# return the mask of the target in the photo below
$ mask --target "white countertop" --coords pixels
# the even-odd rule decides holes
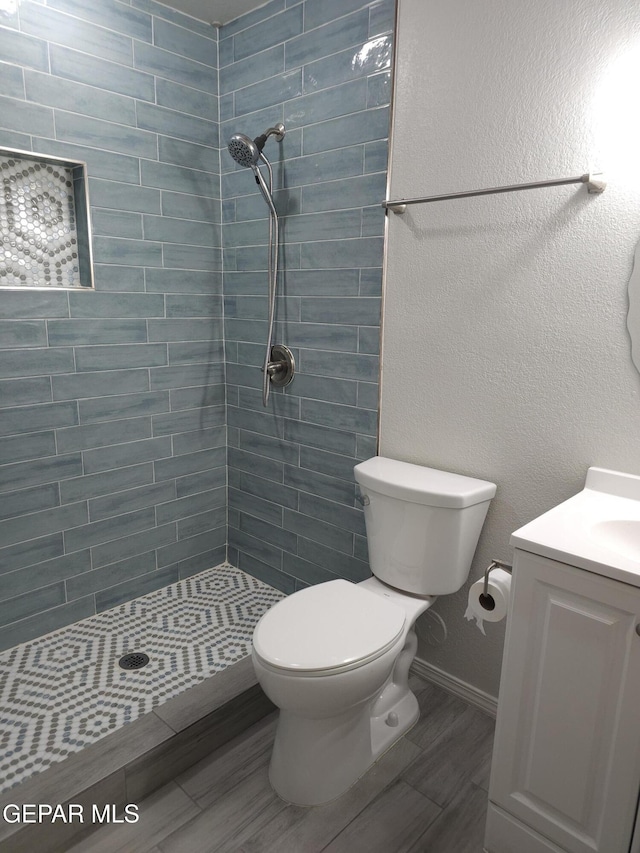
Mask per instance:
[[[514,547],[569,564],[640,588],[640,477],[598,468],[589,468],[584,490],[512,533],[510,542]]]

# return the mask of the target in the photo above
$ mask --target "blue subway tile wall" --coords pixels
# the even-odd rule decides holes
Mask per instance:
[[[14,13],[0,14],[0,144],[87,162],[94,236],[95,292],[0,292],[0,646],[13,645],[222,562],[226,554],[226,435],[221,264],[217,30],[150,0],[49,0],[46,4],[22,0]]]
[[[87,161],[92,209],[96,292],[3,293],[0,332],[0,648],[28,639],[221,562],[226,555],[241,568],[286,591],[341,575],[356,580],[368,575],[366,540],[352,472],[354,463],[376,453],[379,327],[390,73],[394,1],[273,0],[219,30],[151,0],[50,0],[45,4],[26,0],[0,19],[0,145]],[[276,337],[294,350],[299,374],[291,387],[272,394],[268,411],[262,409],[260,368],[266,331],[266,209],[249,172],[230,161],[225,141],[235,130],[254,136],[277,121],[288,123],[283,143],[269,142],[283,232]]]
[[[362,510],[356,500],[353,465],[376,452],[379,337],[384,216],[381,205],[386,181],[391,56],[394,0],[306,0],[302,2],[274,0],[221,28],[219,40],[221,174],[223,226],[229,489],[229,559],[237,566],[286,592],[340,576],[359,581],[369,574]],[[261,366],[267,329],[267,211],[249,170],[235,166],[224,146],[235,131],[254,137],[281,120],[288,130],[281,144],[270,138],[264,151],[272,160],[282,239],[276,339],[293,349],[299,374],[285,390],[273,391],[266,411],[261,402]]]

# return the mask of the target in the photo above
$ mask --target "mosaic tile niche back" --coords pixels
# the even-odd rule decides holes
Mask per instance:
[[[15,287],[54,287],[77,288],[91,284],[91,259],[83,257],[90,251],[86,205],[84,164],[0,149],[0,233],[2,237],[2,256],[0,260],[0,286]]]

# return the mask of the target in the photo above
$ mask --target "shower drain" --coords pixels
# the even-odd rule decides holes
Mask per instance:
[[[119,665],[121,668],[129,670],[142,668],[148,664],[150,659],[145,653],[137,652],[135,653],[129,653],[121,657],[119,661]]]

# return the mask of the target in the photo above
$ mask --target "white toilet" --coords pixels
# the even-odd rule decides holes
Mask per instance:
[[[494,483],[376,456],[354,467],[363,500],[371,570],[375,576],[357,584],[338,579],[303,589],[278,602],[258,621],[253,638],[253,664],[262,689],[280,710],[270,769],[271,785],[284,800],[301,805],[317,805],[332,800],[347,790],[381,755],[415,723],[419,715],[417,700],[408,687],[408,671],[416,652],[417,640],[413,627],[418,616],[429,608],[438,595],[453,593],[465,583],[487,510],[496,489]]]

